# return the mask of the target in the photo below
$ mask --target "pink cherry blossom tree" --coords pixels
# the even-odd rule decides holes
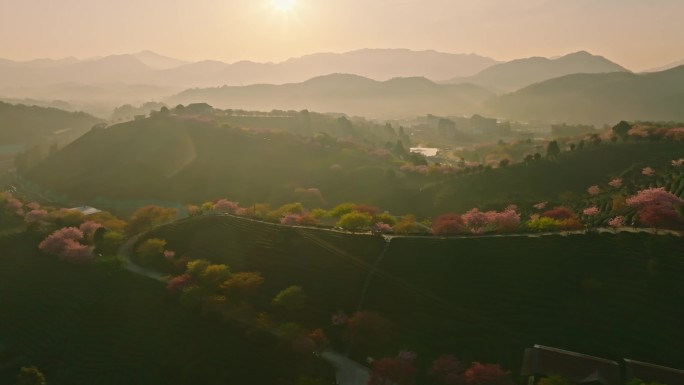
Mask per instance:
[[[665,190],[665,188],[651,188],[642,190],[633,196],[627,198],[626,203],[630,206],[638,208],[638,213],[640,222],[649,226],[656,228],[668,227],[672,228],[682,226],[682,220],[678,215],[677,210],[680,206],[684,205],[684,201],[675,195]]]
[[[612,218],[608,221],[608,225],[611,227],[616,228],[621,227],[625,225],[625,217],[623,216],[617,216]]]
[[[548,203],[548,202],[545,201],[545,202],[538,203],[532,206],[536,209],[539,210],[541,210],[545,209]]]
[[[677,207],[684,204],[684,201],[675,195],[665,190],[662,186],[661,188],[650,188],[642,190],[633,196],[629,197],[626,201],[627,205],[635,207],[640,207],[651,204],[656,205],[670,207]]]
[[[607,184],[610,186],[614,188],[620,188],[623,184],[623,180],[620,178],[614,178]]]
[[[600,211],[600,210],[598,207],[594,206],[592,207],[590,207],[583,210],[583,214],[589,216],[593,216],[597,215]]]
[[[35,225],[43,223],[47,217],[48,213],[46,210],[39,209],[35,209],[30,211],[24,216],[24,220],[27,224],[31,225]]]
[[[226,200],[227,199],[220,199],[215,203],[213,208],[215,212],[221,213],[234,214],[237,210],[239,207],[238,203]]]
[[[94,258],[92,254],[92,247],[84,245],[79,242],[84,236],[82,231],[74,227],[65,227],[54,232],[39,244],[39,249],[46,253],[55,255],[66,261],[77,263],[86,263],[92,261]]]
[[[41,208],[41,205],[39,203],[35,202],[31,202],[27,204],[26,203],[26,207],[31,210],[36,210]]]
[[[15,198],[11,198],[7,200],[6,205],[7,210],[8,210],[18,215],[23,215],[23,203],[19,200]]]
[[[649,167],[645,167],[643,168],[642,169],[642,174],[646,176],[653,176],[655,175],[655,171],[653,168]]]
[[[96,222],[88,220],[82,223],[79,228],[83,233],[84,235],[84,239],[90,239],[95,233],[102,225]]]

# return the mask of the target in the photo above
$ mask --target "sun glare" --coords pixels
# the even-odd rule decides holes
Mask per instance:
[[[295,0],[271,0],[273,6],[277,9],[281,11],[286,11],[290,10],[294,7],[295,3]]]

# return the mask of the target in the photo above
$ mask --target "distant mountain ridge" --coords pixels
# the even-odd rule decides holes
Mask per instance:
[[[448,83],[471,83],[502,91],[513,91],[535,83],[571,74],[590,73],[629,72],[627,69],[601,56],[593,55],[584,50],[553,59],[541,57],[533,57],[511,61],[494,65],[483,70],[474,76],[452,79]]]
[[[684,65],[684,59],[682,59],[667,64],[665,65],[652,68],[645,71],[643,72],[659,72],[667,70]]]
[[[498,62],[492,59],[474,54],[456,54],[431,51],[414,51],[406,49],[364,49],[343,53],[319,53],[290,59],[277,63],[260,63],[248,61],[239,61],[231,64],[218,61],[203,61],[192,63],[160,55],[150,51],[144,51],[133,54],[114,55],[86,60],[70,58],[57,60],[45,59],[23,62],[0,59],[0,84],[6,87],[45,85],[66,82],[95,83],[110,83],[115,82],[184,87],[202,87],[226,85],[259,84],[267,83],[280,84],[303,81],[313,77],[335,73],[350,73],[379,80],[385,80],[396,77],[422,76],[435,80],[472,75]]]
[[[549,80],[529,86],[518,91],[504,95],[490,101],[487,106],[492,114],[520,120],[537,120],[549,122],[586,123],[613,123],[623,120],[684,121],[684,65],[666,71],[637,74],[621,72],[598,74],[575,74]]]
[[[356,75],[346,74],[333,74],[313,78],[301,83],[278,85],[225,86],[221,87],[190,89],[164,100],[169,105],[196,103],[205,102],[217,108],[256,110],[301,110],[306,109],[324,112],[338,112],[376,118],[411,117],[430,113],[447,115],[454,114],[465,114],[478,108],[481,103],[493,95],[489,90],[469,84],[438,84],[422,77],[396,78],[385,81],[377,81]]]

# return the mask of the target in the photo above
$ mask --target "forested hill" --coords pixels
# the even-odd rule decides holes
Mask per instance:
[[[335,137],[320,132],[302,136],[284,132],[241,129],[215,123],[212,119],[222,119],[218,115],[192,118],[167,112],[145,119],[93,130],[38,164],[22,171],[25,178],[46,190],[56,192],[71,202],[140,200],[171,201],[185,204],[225,198],[247,205],[266,203],[276,206],[299,201],[309,207],[330,208],[344,202],[356,202],[378,206],[397,215],[412,213],[422,217],[434,216],[449,212],[463,212],[473,207],[500,208],[512,204],[527,206],[543,201],[565,204],[579,203],[590,185],[606,184],[610,178],[640,174],[642,167],[664,168],[684,155],[681,142],[640,140],[592,143],[572,151],[493,169],[485,166],[445,174],[440,165],[423,166],[426,172],[416,172],[409,162],[415,161],[408,153]],[[342,130],[349,129],[349,120],[333,120]],[[313,197],[304,193],[311,188],[321,194]]]
[[[600,74],[574,74],[542,82],[492,100],[488,106],[494,114],[514,119],[554,122],[612,123],[621,120],[684,121],[684,65],[669,70],[655,73],[635,74],[625,72]]]
[[[171,116],[158,116],[153,118],[138,120],[91,131],[27,172],[26,176],[41,186],[64,194],[73,199],[93,199],[97,197],[116,199],[162,199],[187,203],[229,196],[242,202],[266,202],[276,204],[294,200],[297,189],[318,188],[325,192],[322,200],[336,202],[342,199],[365,200],[380,200],[394,192],[397,185],[385,182],[385,170],[394,167],[390,158],[375,156],[368,151],[323,134],[312,137],[298,137],[290,134],[241,130],[208,121]]]
[[[406,78],[397,78],[381,82],[359,76],[346,74],[332,74],[311,79],[305,82],[281,85],[255,85],[239,87],[222,87],[187,90],[166,100],[169,105],[205,102],[219,108],[262,110],[280,109],[285,110],[299,110],[306,109],[324,112],[341,112],[352,115],[388,118],[412,117],[429,114],[455,115],[473,113],[485,99],[491,97],[492,93],[478,86],[470,84],[437,84],[425,78],[418,77]]]
[[[47,108],[34,106],[16,105],[0,102],[0,145],[15,144],[30,144],[50,139],[60,141],[65,137],[74,138],[82,134],[96,124],[102,120],[81,112],[68,112],[53,108]]]

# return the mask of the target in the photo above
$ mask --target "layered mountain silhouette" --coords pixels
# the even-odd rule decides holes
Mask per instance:
[[[409,117],[431,113],[438,114],[464,114],[477,109],[479,105],[494,94],[483,88],[468,84],[437,84],[423,77],[397,78],[382,82],[355,75],[345,74],[335,74],[313,78],[301,83],[278,85],[257,85],[238,87],[229,86],[203,89],[190,89],[165,100],[170,105],[206,102],[215,107],[220,108],[255,110],[301,110],[306,109],[323,112],[339,112],[377,118]]]
[[[539,120],[549,122],[611,123],[626,120],[684,121],[684,65],[669,70],[653,73],[636,74],[625,72],[620,72],[601,74],[574,74],[542,82],[499,97],[487,103],[492,113],[509,118],[523,120]]]
[[[658,72],[663,71],[677,67],[684,65],[684,59],[682,59],[667,64],[663,66],[661,66],[655,67],[645,71],[646,72]]]
[[[535,83],[571,74],[588,73],[629,72],[625,68],[601,56],[593,55],[585,51],[581,51],[553,59],[541,57],[535,57],[520,59],[494,65],[485,69],[473,76],[452,79],[447,83],[470,83],[504,92],[513,91]]]
[[[89,83],[108,83],[147,84],[180,87],[198,87],[268,83],[278,84],[304,81],[313,77],[335,73],[351,73],[379,80],[385,80],[397,77],[422,76],[435,80],[442,80],[458,76],[470,76],[498,62],[492,59],[473,54],[454,54],[431,51],[414,51],[403,49],[365,49],[344,53],[319,53],[291,59],[277,63],[259,63],[248,61],[240,61],[232,64],[216,61],[205,61],[190,63],[146,51],[134,54],[114,55],[81,61],[71,58],[56,60],[45,59],[26,62],[0,60],[0,82],[4,87],[37,86],[66,82]]]

